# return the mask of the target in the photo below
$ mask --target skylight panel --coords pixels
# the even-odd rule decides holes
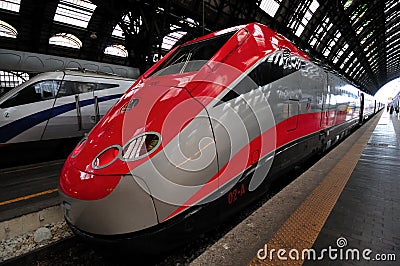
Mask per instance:
[[[117,24],[114,28],[113,32],[112,33],[113,36],[121,38],[124,38],[124,33],[121,27],[120,26],[118,22]],[[129,14],[126,14],[122,19],[123,23],[128,24],[130,23]]]
[[[114,28],[113,33],[112,31],[112,36],[118,37],[120,38],[124,38],[124,33],[122,29],[119,25],[118,23]]]
[[[367,4],[363,4],[359,6],[359,8],[353,12],[351,18],[350,18],[353,23],[352,24],[354,25],[364,16],[367,11]]]
[[[346,67],[345,73],[349,73],[350,70],[353,65],[353,62],[351,62],[347,68]]]
[[[162,49],[169,50],[176,44],[176,42],[186,34],[186,32],[181,31],[177,31],[169,34],[164,37],[163,40],[161,47]]]
[[[317,42],[317,38],[314,37],[311,41],[310,44],[313,48]]]
[[[396,51],[400,48],[400,44],[396,44],[395,46],[392,46],[387,49],[387,53],[389,53],[389,54],[393,52],[391,51]]]
[[[391,10],[393,8],[398,4],[398,1],[396,0],[392,1],[385,1],[385,11],[387,12]]]
[[[325,57],[328,57],[330,53],[330,48],[325,48],[323,54]]]
[[[369,38],[373,36],[374,32],[374,31],[370,32],[369,32],[367,36],[361,41],[361,45],[365,45],[364,44]]]
[[[354,52],[352,50],[349,54],[347,59],[351,58],[354,54]]]
[[[260,4],[260,8],[266,12],[266,13],[272,17],[274,17],[280,6],[281,2],[281,0],[262,0]]]
[[[324,50],[323,53],[325,57],[328,57],[329,53],[330,55],[331,50],[334,46],[340,37],[341,35],[339,31],[337,31],[337,32],[334,39],[330,40],[330,41],[327,46]]]
[[[318,8],[319,6],[319,2],[318,4],[317,0],[313,0],[312,2],[309,2],[309,6],[308,6],[306,11],[300,23],[299,23],[295,32],[296,36],[300,36],[311,19],[313,15]],[[292,21],[291,27],[293,30],[297,23],[296,22],[296,18],[295,20],[296,15],[294,15]],[[296,12],[297,13],[299,13],[301,9],[300,5]]]
[[[123,45],[113,45],[106,47],[104,53],[107,54],[116,56],[121,57],[128,57],[128,53],[126,49]]]
[[[9,24],[5,22],[0,20],[0,36],[5,37],[12,38],[16,38],[18,33],[17,34],[17,30],[14,27]]]
[[[58,33],[50,38],[49,40],[49,44],[51,44],[61,46],[68,47],[76,49],[80,49],[82,47],[82,43],[75,35],[64,33]]]
[[[324,33],[323,33],[321,37],[320,35],[320,39],[326,38],[325,37],[330,29],[331,29],[333,25],[334,24],[330,23],[327,28],[326,28]]]
[[[198,27],[200,24],[198,22],[193,19],[188,17],[189,18],[186,18],[182,20],[179,21],[181,22],[179,23],[186,24],[190,27]]]
[[[21,0],[0,0],[0,9],[2,9],[15,12],[19,12],[20,8],[20,4]]]
[[[335,65],[343,54],[345,52],[343,50],[339,50],[335,56],[333,60],[333,62]]]
[[[353,0],[348,0],[344,3],[343,8],[344,6],[344,10],[347,10],[352,4]]]
[[[4,71],[0,71],[0,95],[6,92],[19,85],[28,80],[29,80],[29,76],[28,74],[24,72]]]
[[[386,23],[390,23],[392,21],[397,17],[399,17],[400,13],[399,11],[395,11],[389,15],[386,19]]]
[[[327,33],[333,25],[330,21],[329,17],[325,16],[325,17],[322,22],[317,28],[312,37],[310,44],[313,47],[317,46],[321,40],[325,37]],[[337,37],[336,42],[337,40],[337,39],[341,37],[341,33],[338,31],[335,37]]]
[[[142,17],[139,16],[139,17],[133,20],[131,12],[127,13],[129,14],[124,15],[122,19],[122,23],[126,25],[129,25],[129,29],[130,31],[135,33],[139,33],[140,29],[140,27],[142,24]],[[125,38],[125,34],[120,25],[120,23],[118,23],[114,28],[113,33],[112,31],[112,36],[123,39]]]
[[[355,52],[350,52],[349,54],[345,59],[340,67],[342,70],[346,64],[350,59],[353,55],[354,53]]]
[[[95,9],[96,5],[92,4],[89,0],[60,0],[54,17],[54,21],[55,21],[83,28],[87,28],[88,24]]]
[[[377,49],[377,46],[375,46],[375,40],[374,40],[370,42],[364,49],[365,52],[369,52],[374,51]]]
[[[390,41],[395,38],[396,38],[400,37],[398,36],[400,33],[400,31],[395,32],[391,33],[389,37],[387,37],[386,42],[389,43],[389,41]]]
[[[305,29],[303,25],[301,24],[300,24],[297,29],[295,35],[296,33],[296,36],[300,37],[300,36],[304,30]]]
[[[399,26],[400,26],[400,22],[396,22],[398,23],[393,23],[391,26],[386,29],[386,32],[390,32],[391,31],[395,28]]]
[[[354,75],[356,72],[360,71],[361,64],[359,63],[356,65],[355,65],[351,71],[350,75]]]

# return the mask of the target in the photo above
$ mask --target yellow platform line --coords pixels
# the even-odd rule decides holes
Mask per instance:
[[[369,139],[379,120],[380,115],[378,115],[361,137],[328,174],[325,178],[304,201],[282,226],[271,240],[266,244],[267,255],[265,259],[259,260],[257,254],[248,265],[301,265],[305,262],[302,259],[302,250],[311,249],[325,222],[331,212],[350,177]],[[278,249],[285,249],[286,253],[282,256],[289,259],[285,261],[279,259],[277,253]],[[292,249],[297,250],[300,255],[298,261],[296,257],[296,253],[292,253],[291,257],[296,259],[291,260],[289,254]],[[275,253],[269,253],[275,248]],[[262,251],[261,257],[266,256]]]
[[[0,201],[0,206],[6,205],[17,202],[30,199],[36,197],[42,196],[48,194],[54,193],[55,192],[59,190],[57,189],[50,189],[52,190],[48,190],[41,192],[25,196],[13,199],[1,202]]]

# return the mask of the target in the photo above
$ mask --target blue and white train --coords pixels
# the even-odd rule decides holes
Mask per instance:
[[[79,138],[88,132],[134,82],[134,80],[113,75],[103,74],[81,70],[66,70],[42,73],[36,76],[0,97],[0,148],[11,144],[70,138]]]

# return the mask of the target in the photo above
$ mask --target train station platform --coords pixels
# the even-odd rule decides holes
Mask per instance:
[[[58,195],[58,177],[64,162],[63,160],[56,160],[43,163],[39,163],[9,168],[0,169],[0,241],[6,239],[12,238],[35,230],[42,226],[63,220],[61,201]]]
[[[394,115],[390,116],[385,110],[376,115],[299,177],[292,182],[192,262],[192,265],[399,265],[400,253],[400,123]]]

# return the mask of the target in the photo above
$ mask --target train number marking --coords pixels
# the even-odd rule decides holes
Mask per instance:
[[[243,183],[240,188],[236,188],[232,190],[228,193],[228,204],[230,205],[234,203],[240,198],[244,196],[246,192],[245,186]]]

